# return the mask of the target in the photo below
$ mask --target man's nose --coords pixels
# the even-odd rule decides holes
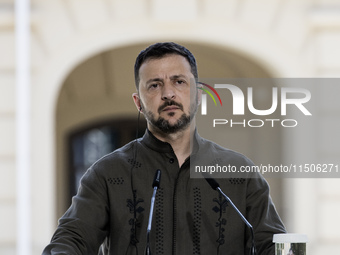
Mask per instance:
[[[162,100],[170,100],[174,99],[176,94],[175,93],[173,86],[170,84],[166,84],[163,86],[162,93]]]

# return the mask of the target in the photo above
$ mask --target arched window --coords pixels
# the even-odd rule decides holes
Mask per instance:
[[[137,137],[141,137],[144,133],[146,128],[146,124],[145,120],[140,120],[138,126],[136,120],[132,119],[126,119],[124,120],[118,120],[102,123],[80,128],[74,131],[68,136],[69,166],[68,176],[69,184],[68,182],[69,194],[69,202],[71,202],[71,198],[75,195],[79,187],[79,183],[81,178],[88,168],[98,159],[133,140]],[[137,130],[137,125],[138,127],[138,133]]]

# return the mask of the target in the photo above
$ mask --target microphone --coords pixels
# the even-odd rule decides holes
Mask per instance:
[[[155,174],[154,180],[152,185],[153,189],[153,194],[151,199],[151,203],[149,217],[147,231],[146,242],[145,255],[151,255],[150,245],[149,236],[150,235],[152,222],[153,214],[154,207],[156,194],[158,187],[159,189],[161,176],[161,171],[162,170],[158,169]]]
[[[154,188],[156,187],[158,189],[160,185],[161,174],[161,170],[158,169],[158,171],[157,169],[155,175],[154,180],[152,186]]]
[[[208,177],[207,178],[205,174],[204,177],[207,182],[208,182],[212,189],[216,190],[222,195],[223,195],[226,200],[234,209],[241,218],[242,220],[247,226],[250,230],[252,238],[252,246],[250,252],[251,255],[256,255],[256,250],[254,234],[253,228],[252,226],[238,209],[227,195],[224,194],[220,187],[218,183],[215,179]]]

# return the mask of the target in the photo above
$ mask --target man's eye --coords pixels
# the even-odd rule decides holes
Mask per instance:
[[[179,84],[184,84],[186,82],[182,80],[177,80],[176,83]]]
[[[158,87],[160,85],[156,84],[152,84],[148,87],[151,89],[154,89]]]

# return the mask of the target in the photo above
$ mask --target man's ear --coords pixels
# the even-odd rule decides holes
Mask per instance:
[[[198,89],[197,87],[197,97],[198,107],[201,103],[202,99],[202,91],[203,93],[202,89]]]
[[[201,104],[202,98],[202,92],[203,92],[201,88],[203,87],[198,81],[196,84],[196,90],[197,96],[196,94],[197,98],[197,105],[199,106]]]
[[[132,97],[136,106],[137,110],[141,112],[142,110],[141,102],[139,97],[138,93],[134,93],[133,92]]]

